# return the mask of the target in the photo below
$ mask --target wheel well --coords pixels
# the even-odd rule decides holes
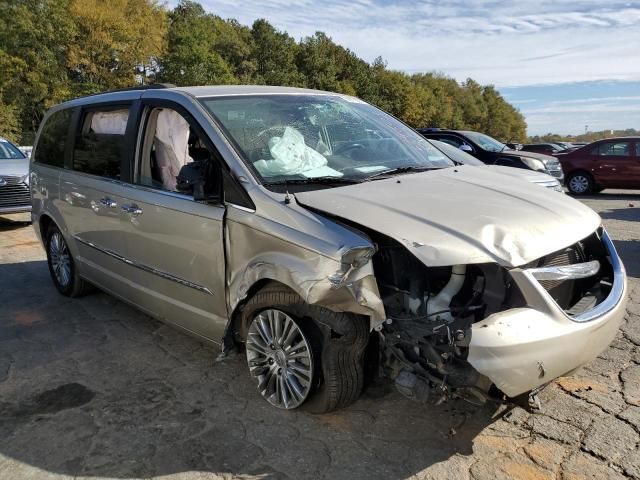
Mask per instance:
[[[258,292],[267,286],[280,286],[284,289],[293,290],[284,283],[267,278],[259,280],[249,288],[243,300],[237,304],[230,316],[230,320],[225,331],[223,342],[224,349],[231,348],[232,349],[244,340],[244,333],[247,326],[241,325],[242,310],[248,301]]]
[[[46,241],[46,235],[50,225],[54,222],[53,221],[48,215],[41,215],[39,221],[39,228],[41,236],[42,242],[44,245]]]

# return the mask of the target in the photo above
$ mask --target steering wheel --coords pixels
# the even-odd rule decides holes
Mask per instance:
[[[336,149],[334,149],[333,153],[334,155],[338,154],[342,154],[350,151],[356,149],[366,149],[365,145],[355,142],[353,143],[343,145]]]

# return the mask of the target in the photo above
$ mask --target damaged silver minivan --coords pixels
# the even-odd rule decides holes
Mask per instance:
[[[494,393],[516,396],[530,392],[594,359],[615,337],[625,311],[626,280],[623,266],[597,214],[566,195],[550,195],[541,187],[471,166],[457,166],[419,134],[387,114],[355,98],[339,94],[289,88],[224,86],[213,87],[133,89],[80,98],[54,107],[43,119],[31,163],[32,221],[44,245],[53,282],[60,293],[73,297],[85,293],[91,284],[206,341],[220,344],[224,352],[243,351],[259,392],[271,405],[288,410],[303,405],[316,412],[347,406],[361,395],[366,370],[389,376],[403,394],[429,403],[453,395],[482,399]]]

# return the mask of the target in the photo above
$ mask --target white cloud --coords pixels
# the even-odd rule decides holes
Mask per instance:
[[[528,88],[535,85],[556,85],[609,80],[640,81],[640,0],[513,0],[509,2],[498,0],[428,0],[421,1],[349,0],[246,0],[240,4],[235,0],[199,0],[207,10],[224,18],[234,18],[250,26],[256,18],[265,18],[277,28],[286,31],[297,39],[322,31],[369,62],[381,54],[391,68],[409,72],[439,71],[460,80],[470,77],[484,84],[494,84],[502,90],[508,87]],[[607,128],[640,127],[640,106],[632,99],[583,99],[563,104],[541,101],[533,96],[518,102],[528,122],[530,133],[554,131],[579,133],[585,124]],[[178,0],[169,0],[170,7]]]
[[[282,0],[244,1],[239,8],[236,0],[204,0],[205,8],[223,17],[233,17],[248,25],[258,18],[265,18],[277,27],[299,38],[321,30],[369,61],[382,54],[391,68],[411,72],[440,70],[461,80],[470,77],[500,86],[525,85],[607,79],[629,80],[640,79],[640,65],[637,47],[640,43],[640,2],[617,1],[555,0],[499,2],[492,0],[461,1],[391,2],[384,3],[372,0],[329,0],[322,2],[311,0]]]

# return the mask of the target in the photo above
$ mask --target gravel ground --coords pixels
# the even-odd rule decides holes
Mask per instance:
[[[260,399],[240,357],[216,363],[217,352],[101,293],[72,301],[57,294],[49,278],[43,252],[24,216],[0,217],[0,479],[125,478],[201,479],[206,478],[340,478],[493,479],[640,479],[640,208],[640,194],[614,190],[583,201],[600,213],[621,254],[629,274],[631,298],[626,323],[610,348],[572,377],[560,378],[541,393],[542,411],[534,413],[513,405],[474,407],[459,401],[428,408],[405,399],[387,387],[372,388],[349,409],[326,415],[278,411]]]

